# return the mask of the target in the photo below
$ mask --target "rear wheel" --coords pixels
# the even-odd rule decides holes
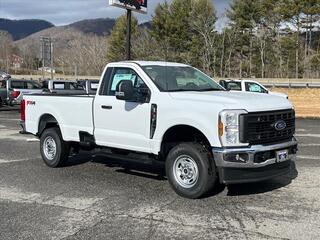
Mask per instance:
[[[169,153],[166,160],[166,171],[168,179],[170,184],[177,194],[184,197],[189,198],[199,198],[205,195],[209,191],[213,188],[216,181],[216,173],[214,163],[212,159],[212,155],[210,153],[205,147],[198,143],[181,143],[174,147]]]
[[[51,128],[45,129],[40,138],[40,150],[42,158],[46,165],[53,168],[62,166],[67,162],[70,151],[70,147],[68,143],[64,141],[63,141],[60,130],[58,127],[53,127],[55,128]]]

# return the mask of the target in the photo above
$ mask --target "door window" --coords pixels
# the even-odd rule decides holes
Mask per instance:
[[[140,77],[133,69],[127,68],[114,68],[111,74],[109,74],[111,76],[108,81],[108,79],[104,79],[104,88],[107,90],[104,90],[104,94],[102,95],[115,96],[117,86],[120,82],[124,80],[128,80],[132,81],[134,88],[138,90],[139,89],[147,89],[147,87],[143,80]],[[107,72],[106,75],[108,75],[108,74]]]
[[[260,85],[256,83],[248,82],[245,83],[246,91],[252,92],[263,93],[267,93],[267,91]]]

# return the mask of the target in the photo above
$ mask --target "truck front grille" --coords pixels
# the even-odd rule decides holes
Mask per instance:
[[[264,144],[280,142],[286,140],[288,140],[292,138],[295,132],[295,113],[293,109],[289,109],[287,110],[273,111],[261,112],[257,112],[246,114],[240,115],[240,142],[244,143],[255,144]],[[283,122],[285,122],[285,128],[276,129],[276,124],[282,122],[282,127],[284,126]]]

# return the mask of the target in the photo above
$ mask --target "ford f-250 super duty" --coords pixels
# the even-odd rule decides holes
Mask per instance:
[[[146,158],[154,159],[165,162],[166,174],[171,186],[179,195],[189,198],[197,198],[203,196],[219,182],[226,184],[260,181],[288,173],[297,151],[297,142],[294,137],[295,129],[295,114],[292,104],[283,97],[241,92],[232,92],[226,91],[209,77],[197,69],[183,64],[163,62],[129,61],[108,64],[103,72],[96,96],[31,95],[25,96],[21,111],[22,125],[26,131],[40,137],[40,149],[43,160],[50,167],[62,166],[67,160],[71,149],[88,149],[101,148],[115,154],[131,155],[142,161]]]

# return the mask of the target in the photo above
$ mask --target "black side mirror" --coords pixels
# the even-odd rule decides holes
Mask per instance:
[[[122,100],[129,101],[133,101],[134,99],[134,89],[132,81],[128,80],[123,80],[119,82],[116,88],[116,92],[115,95],[117,99]]]
[[[221,80],[220,79],[219,84],[223,87],[228,91],[230,91],[230,89],[226,81],[225,80]]]

